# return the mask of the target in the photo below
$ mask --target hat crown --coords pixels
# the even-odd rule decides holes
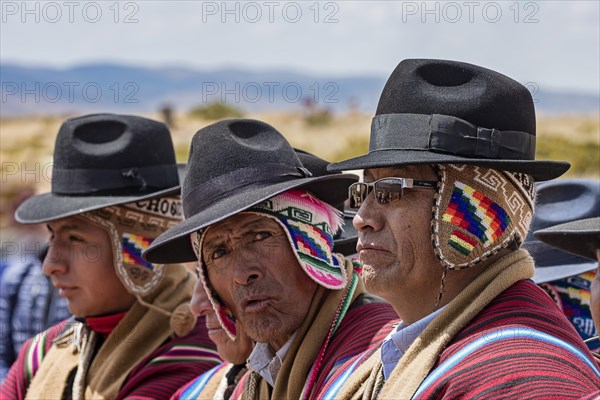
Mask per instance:
[[[527,240],[535,240],[532,233],[538,230],[565,223],[577,220],[586,219],[600,216],[600,182],[588,179],[563,179],[563,180],[544,182],[537,185],[537,203],[536,208]]]
[[[502,74],[476,65],[456,61],[425,59],[409,59],[401,61],[387,81],[378,104],[376,115],[391,114],[415,114],[430,115],[437,114],[451,116],[465,120],[476,126],[503,131],[522,131],[534,136],[536,132],[534,103],[531,94],[525,86]]]
[[[61,168],[99,169],[110,168],[115,169],[131,167],[138,167],[169,164],[175,164],[175,154],[169,130],[163,123],[137,116],[108,114],[93,114],[67,120],[61,127],[56,140],[54,156],[54,165]]]
[[[300,177],[308,175],[294,150],[281,133],[270,125],[261,121],[249,119],[231,119],[217,122],[201,129],[195,134],[192,140],[186,175],[182,187],[182,196],[186,217],[198,211],[198,206],[210,197],[215,201],[237,187],[255,184],[274,183],[293,172]]]

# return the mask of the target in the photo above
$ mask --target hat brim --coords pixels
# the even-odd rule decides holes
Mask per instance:
[[[139,196],[69,196],[59,195],[52,193],[46,193],[31,197],[20,205],[15,214],[15,219],[19,222],[25,224],[31,224],[42,223],[73,216],[83,213],[107,207],[176,194],[180,193],[180,186],[167,189]]]
[[[15,214],[15,219],[19,222],[25,224],[30,224],[43,223],[107,207],[178,194],[180,193],[180,184],[163,190],[138,195],[116,196],[72,196],[60,195],[52,193],[46,193],[30,197],[19,206]],[[177,163],[177,171],[180,183],[182,182],[185,174],[186,164],[182,163]]]
[[[537,285],[538,284],[554,281],[581,274],[596,269],[599,265],[592,261],[585,263],[581,263],[570,265],[565,265],[549,267],[536,268],[533,280]]]
[[[529,174],[537,181],[551,180],[560,176],[566,172],[570,166],[569,162],[558,161],[516,160],[507,160],[485,159],[466,158],[454,155],[428,151],[391,149],[373,151],[365,155],[328,165],[328,171],[340,171],[371,168],[392,167],[407,165],[426,164],[465,164],[478,165],[494,169]]]
[[[344,212],[344,224],[342,233],[340,237],[334,240],[334,245],[333,250],[334,252],[343,254],[345,256],[350,256],[356,254],[356,248],[358,237],[357,231],[353,225],[353,219],[357,211],[353,211],[346,209]]]
[[[142,256],[146,260],[153,263],[175,263],[196,261],[197,257],[194,253],[189,235],[194,232],[234,215],[276,195],[295,188],[300,188],[310,191],[320,199],[330,204],[338,204],[344,201],[347,196],[347,188],[359,179],[356,175],[346,174],[336,174],[298,179],[273,184],[255,185],[244,188],[238,192],[212,204],[198,213],[188,218],[165,232],[156,238]]]
[[[535,237],[544,242],[559,249],[590,259],[596,259],[596,252],[600,245],[600,217],[574,221],[544,229],[534,232]]]

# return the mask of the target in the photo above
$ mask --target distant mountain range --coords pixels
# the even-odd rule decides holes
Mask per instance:
[[[166,105],[182,110],[217,101],[223,101],[247,111],[282,110],[299,110],[303,107],[328,108],[335,111],[346,111],[352,109],[373,113],[386,78],[377,76],[353,76],[349,77],[315,76],[284,70],[256,71],[241,69],[196,70],[188,68],[150,68],[104,64],[95,64],[63,69],[25,67],[11,64],[0,64],[1,98],[1,117],[108,111],[117,112],[154,111]],[[600,113],[600,96],[573,92],[558,92],[542,90],[537,84],[527,84],[533,95],[538,112],[549,114],[567,113],[571,114]]]

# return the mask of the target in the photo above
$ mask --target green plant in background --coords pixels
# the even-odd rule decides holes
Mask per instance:
[[[193,117],[201,118],[207,120],[217,120],[225,118],[240,118],[244,116],[244,114],[242,110],[234,106],[224,103],[214,102],[203,106],[198,106],[191,109],[189,114]]]
[[[322,126],[327,126],[331,124],[333,120],[333,116],[332,112],[327,109],[317,109],[305,116],[304,120],[307,126],[315,127]]]
[[[536,159],[547,160],[563,160],[571,163],[571,167],[566,175],[574,177],[600,177],[600,143],[589,141],[579,143],[571,140],[563,136],[554,136],[537,142]]]

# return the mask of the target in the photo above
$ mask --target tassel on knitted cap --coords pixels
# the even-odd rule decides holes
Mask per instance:
[[[286,233],[291,247],[300,265],[307,275],[318,284],[328,289],[338,290],[346,287],[348,280],[344,266],[343,258],[333,253],[333,236],[343,225],[342,213],[334,207],[316,198],[306,191],[293,189],[273,197],[243,212],[261,215],[273,219],[279,223]],[[231,338],[235,338],[236,332],[234,315],[220,302],[217,294],[212,290],[202,258],[202,244],[206,233],[210,227],[191,235],[192,245],[199,261],[201,273],[200,278],[216,313],[221,325]]]
[[[528,175],[495,170],[478,166],[449,164],[437,166],[440,177],[433,210],[432,239],[435,252],[445,267],[452,269],[462,269],[476,264],[506,247],[514,240],[520,245],[525,239],[533,214],[535,195],[535,187],[532,178]]]

